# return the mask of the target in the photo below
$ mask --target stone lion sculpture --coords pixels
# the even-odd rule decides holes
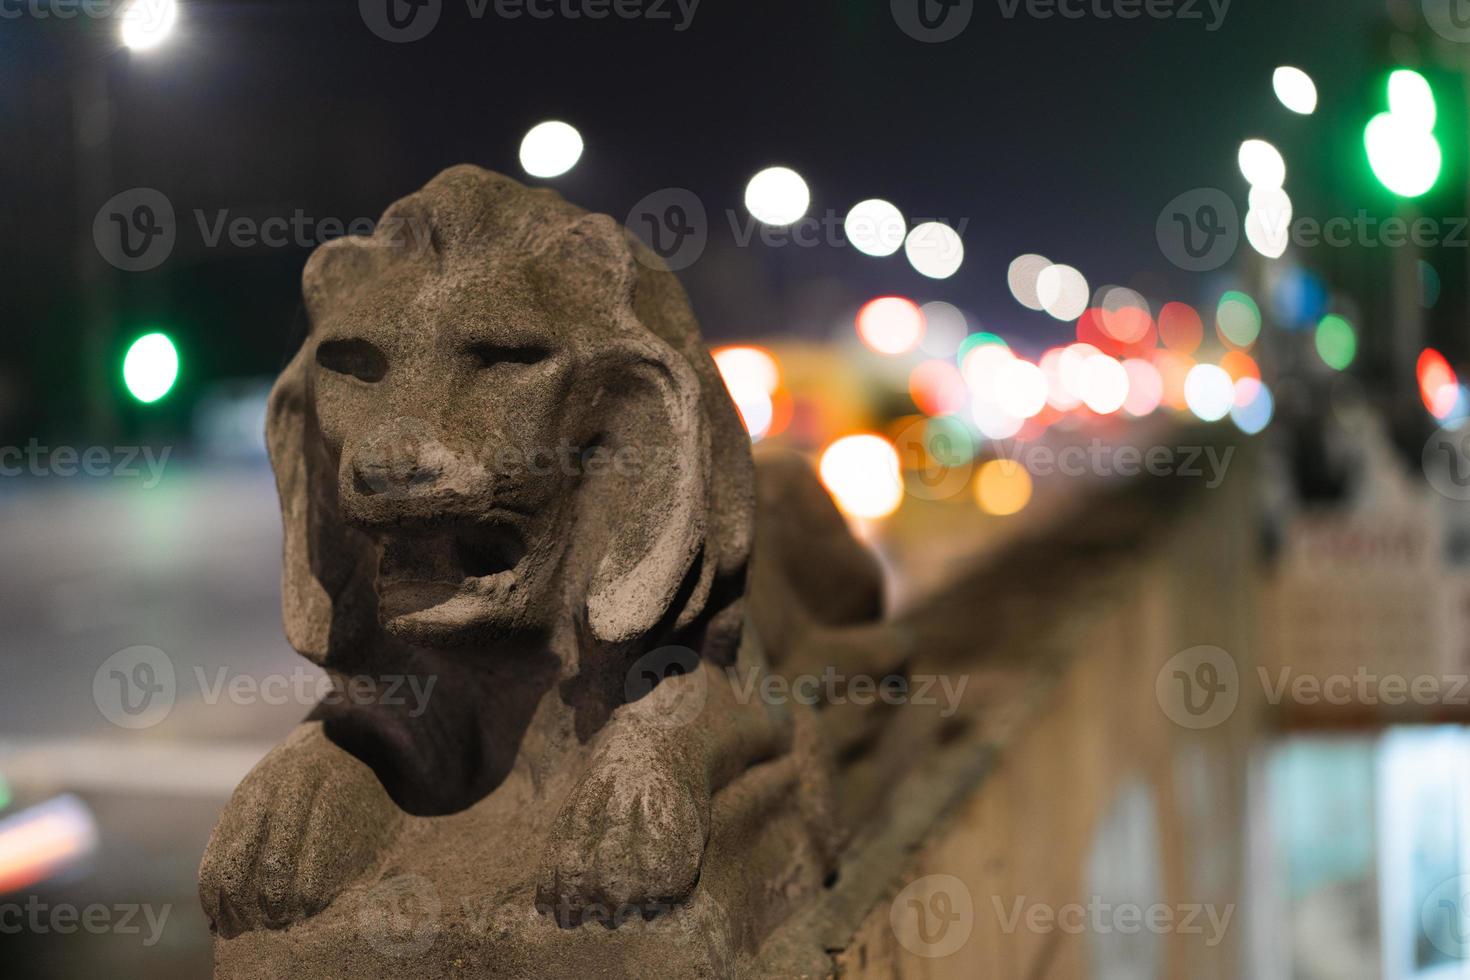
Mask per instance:
[[[558,948],[586,957],[622,930],[588,923],[589,909],[636,909],[635,923],[699,912],[697,972],[758,943],[785,907],[829,878],[842,836],[832,788],[835,758],[871,740],[871,719],[848,719],[824,735],[813,711],[748,695],[766,672],[826,662],[837,635],[879,617],[881,578],[803,462],[777,456],[755,468],[748,441],[676,279],[619,224],[480,168],[459,166],[390,207],[374,236],[341,238],[316,250],[303,273],[309,334],[271,394],[267,435],[285,523],[284,614],[290,644],[360,696],[325,701],[245,778],[220,818],[200,868],[201,899],[216,932],[220,975],[265,976],[302,956],[319,930],[344,975],[398,974],[342,951],[362,920],[350,911],[397,875],[432,893],[442,952],[478,975],[550,975]],[[484,897],[522,917],[477,934],[464,926],[463,902]],[[840,645],[859,667],[894,668],[854,634]],[[426,705],[387,696],[407,678],[434,684]],[[623,953],[609,972],[635,969]]]

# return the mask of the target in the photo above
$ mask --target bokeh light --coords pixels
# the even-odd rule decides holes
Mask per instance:
[[[123,366],[123,378],[128,391],[134,398],[143,403],[153,403],[163,398],[173,388],[179,373],[179,358],[174,345],[165,333],[155,332],[141,337],[134,342],[126,353]]]
[[[902,248],[906,235],[906,221],[901,211],[891,202],[875,198],[862,201],[850,208],[844,222],[844,233],[847,240],[861,253],[876,257],[890,256]]]
[[[889,296],[871,300],[860,309],[856,318],[856,327],[859,338],[868,347],[879,354],[894,355],[910,352],[918,345],[925,332],[925,321],[921,309],[910,300],[902,297]]]
[[[1009,459],[996,459],[985,462],[978,468],[975,484],[976,503],[986,513],[996,516],[1008,516],[1019,512],[1027,506],[1033,494],[1033,483],[1029,473],[1018,461]]]
[[[995,373],[994,401],[1001,410],[1010,416],[1021,419],[1029,419],[1040,413],[1047,403],[1047,378],[1040,367],[1028,361],[1012,357],[1008,362],[1000,365]]]
[[[531,176],[541,178],[553,178],[569,172],[581,158],[584,146],[580,133],[568,123],[553,120],[540,123],[527,132],[520,146],[519,157],[522,168]]]
[[[1097,303],[1101,328],[1107,336],[1124,345],[1135,344],[1145,339],[1153,325],[1148,303],[1143,296],[1134,290],[1119,286],[1101,288]]]
[[[951,361],[934,359],[922,362],[913,369],[908,378],[908,390],[916,406],[926,415],[935,416],[951,414],[962,410],[968,397],[965,381],[958,368]]]
[[[810,191],[804,179],[792,169],[780,165],[764,169],[751,178],[746,187],[744,199],[746,207],[750,214],[764,224],[777,227],[793,224],[805,215],[810,204]]]
[[[1335,370],[1341,371],[1350,366],[1356,355],[1357,341],[1354,328],[1344,317],[1337,315],[1329,315],[1322,318],[1314,332],[1314,346],[1322,361]]]
[[[924,276],[935,279],[945,279],[955,274],[961,266],[964,256],[963,242],[955,230],[940,222],[925,222],[915,227],[908,235],[904,242],[905,255],[913,268]]]
[[[138,51],[150,50],[162,44],[172,33],[177,23],[179,10],[176,0],[131,0],[117,12],[120,23],[120,37],[124,45],[131,50]]]
[[[1050,260],[1040,255],[1027,253],[1019,256],[1010,263],[1007,274],[1008,287],[1016,301],[1026,308],[1037,311],[1043,310],[1044,306],[1039,295],[1039,278],[1042,272],[1052,264]]]
[[[1090,293],[1087,281],[1079,270],[1065,264],[1052,264],[1039,274],[1037,282],[1037,295],[1046,313],[1059,320],[1070,321],[1077,319],[1086,310]]]
[[[1314,113],[1318,100],[1317,89],[1311,77],[1302,69],[1292,66],[1282,66],[1275,69],[1272,80],[1274,92],[1284,106],[1295,113],[1306,115]]]
[[[1419,356],[1416,366],[1416,375],[1419,385],[1421,398],[1427,410],[1436,418],[1443,420],[1451,415],[1459,399],[1458,379],[1456,373],[1441,353],[1431,348],[1426,348]]]
[[[1254,435],[1264,430],[1271,420],[1274,410],[1274,400],[1267,386],[1258,379],[1247,377],[1236,381],[1235,400],[1229,413],[1233,421],[1241,431],[1249,435]]]
[[[1269,142],[1258,139],[1249,139],[1242,143],[1238,152],[1238,163],[1241,173],[1252,187],[1278,188],[1283,186],[1285,178],[1285,162],[1279,151]]]
[[[1213,422],[1224,418],[1235,404],[1235,385],[1227,372],[1217,365],[1201,363],[1191,368],[1184,382],[1184,397],[1189,410],[1203,421]]]
[[[841,511],[848,516],[862,518],[880,518],[892,513],[901,505],[903,494],[899,456],[892,443],[877,434],[858,434],[841,438],[832,443],[821,455],[818,467],[820,478]]]
[[[1219,302],[1216,314],[1216,327],[1221,340],[1230,345],[1240,348],[1247,348],[1255,343],[1261,328],[1261,319],[1258,306],[1250,296],[1242,292],[1232,290],[1224,293]]]
[[[1161,308],[1158,318],[1158,327],[1161,341],[1165,347],[1182,354],[1193,354],[1203,340],[1203,324],[1199,313],[1190,305],[1180,302],[1168,302]]]
[[[773,394],[780,385],[780,369],[775,356],[768,350],[754,346],[730,346],[717,349],[711,354],[727,387],[731,389],[751,387]]]
[[[1087,358],[1082,367],[1080,384],[1082,401],[1092,411],[1101,415],[1107,415],[1118,411],[1127,399],[1129,387],[1128,373],[1119,361],[1105,354],[1096,354]]]
[[[964,313],[952,304],[942,301],[931,301],[923,304],[920,308],[924,318],[925,327],[920,346],[924,353],[941,358],[952,358],[958,353],[968,334],[968,325]]]
[[[1278,258],[1284,254],[1290,242],[1290,235],[1293,212],[1289,195],[1281,187],[1253,186],[1249,194],[1249,208],[1245,221],[1245,231],[1248,242],[1255,251],[1267,258]]]
[[[1131,358],[1124,361],[1123,366],[1128,376],[1128,392],[1123,404],[1124,411],[1135,417],[1144,417],[1155,411],[1162,402],[1164,387],[1163,378],[1157,367],[1149,361],[1141,358]]]

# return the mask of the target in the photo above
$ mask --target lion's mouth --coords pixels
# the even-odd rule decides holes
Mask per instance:
[[[390,619],[425,611],[462,597],[494,601],[515,586],[516,570],[527,551],[523,538],[510,526],[499,525],[431,533],[385,534],[380,538],[380,558],[376,585],[382,617]]]

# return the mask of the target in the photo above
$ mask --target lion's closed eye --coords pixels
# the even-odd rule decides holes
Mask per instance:
[[[519,345],[506,345],[483,342],[469,344],[467,351],[482,367],[489,368],[504,364],[532,365],[544,360],[549,354],[548,349],[533,344]]]
[[[327,370],[351,376],[368,383],[376,382],[382,379],[387,371],[387,359],[381,350],[370,342],[360,339],[325,341],[317,348],[316,359],[318,364]]]

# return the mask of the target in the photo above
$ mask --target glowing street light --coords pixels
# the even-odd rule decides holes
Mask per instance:
[[[155,332],[141,337],[132,344],[124,358],[123,377],[128,392],[141,403],[150,404],[162,399],[173,388],[179,373],[179,358],[174,345],[165,333]]]
[[[583,152],[584,144],[580,133],[571,125],[561,121],[552,120],[540,123],[528,131],[521,144],[519,154],[522,167],[531,176],[541,178],[552,178],[560,176],[571,170],[579,160]]]
[[[146,51],[159,46],[171,35],[178,19],[178,6],[176,0],[131,0],[120,10],[120,36],[124,45],[133,51]]]
[[[1390,75],[1388,86],[1389,111],[1375,115],[1365,127],[1364,142],[1370,166],[1375,176],[1386,189],[1401,197],[1412,198],[1421,196],[1433,187],[1441,171],[1443,161],[1441,148],[1433,133],[1437,112],[1433,91],[1421,74],[1408,69],[1398,69]]]

